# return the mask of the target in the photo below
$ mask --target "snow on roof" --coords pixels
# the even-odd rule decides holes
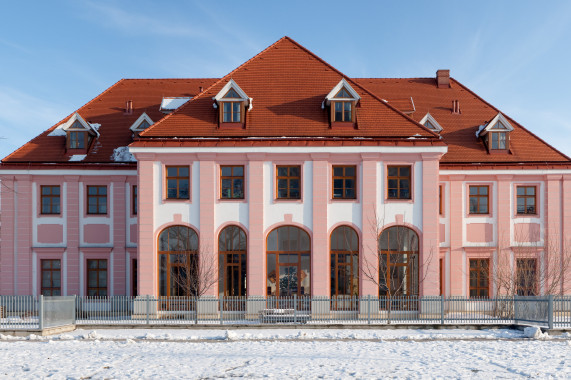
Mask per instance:
[[[193,98],[189,97],[163,97],[162,102],[161,100],[160,110],[163,111],[173,111],[181,106],[191,99]]]
[[[76,155],[72,155],[69,160],[71,162],[83,161],[87,155],[85,154],[78,154]]]
[[[120,146],[122,147],[115,148],[112,155],[110,159],[115,162],[136,162],[136,160],[133,155],[129,152],[129,148],[126,146]]]

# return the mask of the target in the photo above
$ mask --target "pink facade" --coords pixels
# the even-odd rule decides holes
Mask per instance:
[[[571,160],[487,103],[440,69],[436,78],[405,80],[378,78],[350,79],[286,36],[222,79],[123,80],[9,156],[0,165],[1,194],[0,293],[4,295],[60,294],[64,295],[241,296],[279,296],[352,297],[385,295],[397,279],[383,265],[401,269],[399,296],[492,296],[513,291],[500,281],[499,273],[526,273],[536,277],[533,285],[515,284],[518,294],[571,293],[571,198]],[[87,140],[81,149],[70,147],[67,128],[79,125]],[[164,97],[183,97],[189,101],[175,110],[158,108]],[[185,269],[200,278],[201,290],[177,282]],[[486,281],[471,281],[476,271],[486,270]],[[122,108],[126,96],[129,112]]]

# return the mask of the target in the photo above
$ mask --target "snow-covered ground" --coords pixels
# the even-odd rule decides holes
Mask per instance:
[[[176,378],[261,377],[287,378],[434,378],[487,378],[548,377],[571,378],[571,334],[551,337],[532,329],[525,332],[510,330],[445,330],[271,329],[258,330],[172,329],[166,330],[150,329],[98,330],[80,330],[56,336],[19,338],[0,335],[0,378],[153,378],[160,377],[164,379]]]

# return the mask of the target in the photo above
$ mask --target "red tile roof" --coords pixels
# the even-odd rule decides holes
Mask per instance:
[[[555,149],[527,130],[514,120],[504,114],[514,129],[510,134],[510,152],[506,154],[489,154],[481,140],[477,138],[475,134],[479,127],[494,118],[500,111],[485,101],[453,78],[450,81],[450,88],[437,88],[435,78],[401,78],[397,79],[377,78],[354,78],[355,81],[379,96],[387,99],[390,104],[392,98],[401,99],[407,97],[413,97],[416,111],[410,115],[414,120],[419,121],[429,112],[443,128],[441,135],[448,146],[448,152],[441,160],[441,164],[450,163],[534,162],[570,162],[569,158]],[[452,113],[452,102],[458,99],[461,113],[457,114]]]
[[[284,37],[221,79],[194,99],[180,108],[171,115],[142,133],[142,137],[207,137],[285,136],[327,137],[338,136],[369,136],[395,138],[406,138],[416,135],[428,138],[438,139],[433,133],[396,110],[348,78],[345,78],[361,98],[359,105],[356,109],[356,129],[350,128],[337,129],[330,127],[328,107],[322,109],[322,104],[329,92],[343,79],[344,75],[292,40]],[[214,102],[212,98],[216,95],[232,78],[248,96],[253,99],[253,109],[246,113],[246,128],[227,129],[218,127],[218,116],[213,107]]]
[[[333,145],[448,145],[448,152],[442,159],[442,165],[454,165],[527,163],[556,165],[571,164],[570,159],[547,144],[508,117],[515,130],[511,133],[509,154],[489,154],[475,134],[479,126],[492,119],[499,111],[452,78],[450,88],[437,88],[435,78],[386,79],[378,78],[348,78],[291,39],[284,37],[221,79],[123,79],[76,111],[88,122],[101,124],[99,131],[101,135],[91,146],[86,158],[79,162],[69,162],[70,154],[65,152],[65,137],[48,136],[49,132],[68,120],[70,115],[4,159],[3,166],[20,163],[31,165],[54,162],[72,166],[99,163],[112,164],[111,156],[115,148],[131,144],[135,146],[197,146],[300,145],[314,146],[322,144]],[[253,109],[247,112],[245,129],[218,128],[217,113],[212,99],[231,77],[253,100]],[[321,108],[325,96],[344,77],[361,98],[356,110],[357,128],[331,128],[327,108]],[[142,134],[142,139],[132,143],[132,134],[128,127],[145,111],[155,123]],[[159,109],[162,98],[187,96],[195,98],[166,117]],[[442,138],[417,123],[428,111],[444,129],[441,133]],[[124,112],[126,100],[133,100],[134,112],[128,116]],[[459,100],[461,114],[452,113],[453,100]],[[277,140],[280,136],[303,137],[295,140]],[[244,142],[243,137],[264,137],[269,139],[250,139]],[[424,137],[419,140],[408,140],[413,135]],[[351,137],[366,138],[362,142]],[[412,112],[407,116],[400,112]],[[198,93],[201,86],[205,91]]]
[[[216,81],[216,79],[204,79],[123,79],[111,86],[101,94],[76,111],[88,122],[101,124],[99,129],[100,137],[93,142],[86,158],[75,164],[90,163],[109,163],[114,149],[121,146],[127,146],[133,141],[130,127],[144,111],[155,123],[165,116],[159,109],[163,97],[186,96],[192,97],[198,95],[200,87],[206,88]],[[68,162],[72,153],[66,153],[65,136],[48,136],[48,134],[71,117],[73,113],[68,116],[2,160],[3,163],[26,162]],[[127,100],[133,100],[133,113],[128,115],[124,113]]]

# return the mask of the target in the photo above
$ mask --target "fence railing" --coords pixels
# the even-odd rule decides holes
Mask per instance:
[[[77,296],[63,297],[0,296],[0,329],[34,329],[60,326],[65,324],[102,325],[237,324],[313,324],[318,325],[339,324],[410,324],[472,325],[479,324],[536,324],[551,328],[571,327],[571,296],[473,298],[453,297],[335,297],[220,297],[159,297],[145,296],[81,297]]]

